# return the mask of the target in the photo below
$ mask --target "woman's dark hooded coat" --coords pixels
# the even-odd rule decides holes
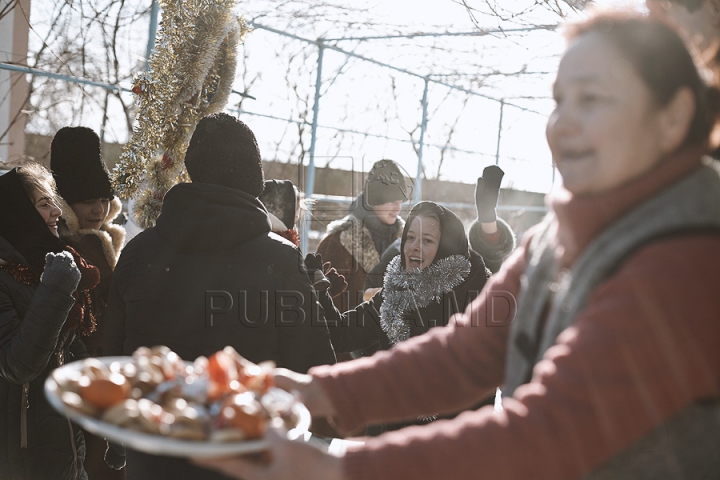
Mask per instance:
[[[441,236],[437,253],[431,265],[421,272],[406,272],[403,254],[392,260],[385,275],[384,287],[368,301],[351,310],[341,314],[335,308],[333,312],[326,312],[326,318],[330,321],[335,320],[343,334],[336,336],[342,339],[342,344],[335,345],[336,351],[346,352],[362,350],[364,355],[369,355],[378,350],[387,350],[399,341],[422,334],[434,327],[447,325],[452,315],[465,310],[483,288],[490,273],[485,266],[482,257],[470,249],[462,222],[453,212],[433,202],[421,202],[412,209],[405,224],[402,236],[401,251],[403,251],[408,231],[414,218],[419,215],[437,216],[440,222]],[[323,300],[323,305],[327,311],[327,302]]]
[[[82,468],[85,453],[84,440],[80,429],[71,426],[67,418],[51,408],[44,395],[44,382],[51,371],[58,366],[58,357],[68,362],[85,355],[84,345],[72,334],[62,330],[74,302],[73,297],[58,293],[41,284],[35,286],[19,280],[8,271],[13,266],[29,267],[34,274],[40,274],[44,266],[45,252],[61,252],[65,246],[58,238],[53,236],[23,190],[16,172],[12,171],[0,177],[0,478],[4,480],[52,480],[88,479]],[[27,448],[21,448],[22,417],[26,417],[27,433]]]

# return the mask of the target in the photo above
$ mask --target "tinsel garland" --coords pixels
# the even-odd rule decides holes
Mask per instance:
[[[384,277],[383,292],[383,302],[380,308],[381,326],[393,345],[407,339],[410,333],[410,327],[403,314],[413,309],[426,307],[433,301],[440,301],[443,295],[450,292],[467,278],[471,270],[471,265],[469,259],[461,255],[451,255],[441,259],[420,271],[408,272],[400,263],[400,254],[389,263]]]
[[[205,116],[222,111],[231,92],[237,60],[237,47],[248,31],[247,25],[232,12],[238,0],[161,0],[162,22],[157,38],[155,50],[150,59],[148,71],[135,75],[132,91],[137,95],[139,106],[132,137],[125,146],[113,173],[113,185],[122,198],[136,198],[135,215],[137,223],[144,228],[152,226],[160,212],[165,193],[179,181],[187,181],[184,160],[189,141],[199,120]],[[146,188],[139,192],[144,179]]]

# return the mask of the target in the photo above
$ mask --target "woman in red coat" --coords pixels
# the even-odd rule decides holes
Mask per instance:
[[[307,376],[277,371],[276,383],[298,391],[314,415],[331,417],[347,433],[369,423],[451,411],[466,407],[500,385],[505,395],[502,413],[487,406],[452,419],[384,434],[337,456],[314,450],[311,446],[271,437],[274,461],[265,467],[235,458],[205,463],[248,480],[273,478],[374,479],[504,479],[591,480],[624,478],[701,480],[716,477],[720,469],[720,321],[720,169],[705,157],[718,111],[718,92],[705,85],[680,37],[667,25],[638,16],[605,13],[571,28],[568,48],[561,60],[553,90],[556,106],[547,123],[547,140],[564,184],[548,196],[550,213],[523,241],[464,314],[455,316],[451,325],[401,343],[392,351],[334,366],[313,368]],[[501,291],[515,302],[493,302]]]

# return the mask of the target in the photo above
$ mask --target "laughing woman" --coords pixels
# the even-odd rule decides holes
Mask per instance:
[[[392,432],[348,448],[341,457],[272,436],[273,463],[261,466],[239,458],[204,463],[247,480],[274,478],[354,480],[408,478],[594,480],[608,479],[701,480],[718,477],[720,470],[720,295],[720,178],[718,166],[704,158],[716,118],[719,94],[705,85],[678,35],[665,24],[635,16],[606,14],[594,17],[570,29],[570,41],[559,67],[553,90],[556,106],[547,123],[547,140],[564,185],[548,197],[551,212],[489,281],[485,292],[506,291],[518,300],[514,320],[501,325],[492,321],[513,316],[511,312],[494,312],[483,294],[448,326],[407,341],[388,352],[330,367],[316,367],[306,375],[276,371],[276,384],[299,391],[313,415],[332,417],[345,432],[367,423],[451,410],[470,405],[496,386],[505,385],[502,413],[487,406],[449,420]]]
[[[470,249],[462,222],[453,212],[433,202],[424,201],[413,207],[404,226],[401,239],[401,253],[392,260],[386,270],[383,288],[368,301],[341,315],[329,305],[327,296],[321,296],[321,302],[326,311],[326,319],[349,326],[347,340],[351,344],[340,346],[341,350],[362,351],[365,356],[380,350],[387,350],[397,343],[422,334],[437,326],[446,326],[453,314],[464,311],[466,306],[473,301],[482,289],[490,273],[486,268],[482,257]]]
[[[0,478],[30,480],[58,479],[67,480],[88,479],[83,467],[85,452],[83,434],[68,419],[51,408],[44,396],[44,380],[54,368],[83,354],[85,348],[78,339],[81,334],[88,334],[95,328],[88,300],[88,291],[99,282],[99,272],[58,238],[57,221],[62,212],[56,205],[54,182],[50,173],[37,163],[15,168],[0,178],[0,413]]]

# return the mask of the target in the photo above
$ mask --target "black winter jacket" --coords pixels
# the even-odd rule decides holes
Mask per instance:
[[[0,270],[0,479],[5,480],[52,480],[88,479],[82,468],[85,452],[83,436],[79,428],[71,428],[67,418],[50,407],[44,395],[44,382],[49,374],[58,364],[58,352],[62,352],[66,363],[85,356],[85,350],[81,341],[70,338],[60,338],[63,325],[74,302],[74,298],[56,292],[42,285],[35,287],[20,282],[7,272]],[[0,262],[25,264],[24,258],[0,235]],[[21,428],[24,416],[27,427],[27,448],[21,448]],[[23,384],[27,384],[28,399],[23,409]]]
[[[257,199],[238,190],[209,184],[194,183],[175,185],[166,195],[156,226],[138,234],[123,250],[114,272],[106,311],[103,350],[106,355],[129,355],[140,346],[166,345],[189,362],[202,355],[208,356],[228,345],[253,362],[272,360],[279,365],[302,373],[315,365],[335,363],[335,358],[328,332],[300,253],[294,245],[270,231],[270,223],[264,206]],[[198,468],[183,459],[153,456],[127,450],[127,480],[205,480],[227,478],[219,474]]]
[[[187,360],[209,355],[229,344],[251,361],[274,360],[278,365],[304,373],[312,366],[335,362],[327,328],[318,321],[319,311],[301,255],[294,245],[271,232],[266,209],[257,199],[238,190],[202,183],[176,185],[167,194],[156,226],[137,235],[124,249],[116,267],[105,317],[104,348],[108,355],[128,355],[140,346],[166,345]]]

